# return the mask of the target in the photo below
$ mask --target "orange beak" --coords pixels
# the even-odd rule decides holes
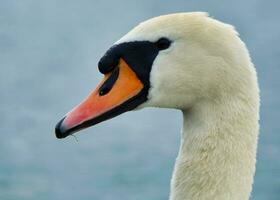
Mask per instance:
[[[146,95],[143,95],[144,89],[143,91],[144,86],[135,73],[128,65],[123,59],[120,59],[117,67],[111,72],[105,75],[104,79],[97,87],[82,103],[77,106],[66,115],[56,126],[55,130],[57,138],[64,138],[80,130],[96,124],[116,116],[122,113],[133,109],[146,100]]]

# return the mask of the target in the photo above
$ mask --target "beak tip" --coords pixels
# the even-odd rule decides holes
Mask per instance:
[[[62,123],[63,123],[63,122],[65,118],[65,116],[63,119],[58,122],[55,128],[55,134],[58,139],[61,139],[67,137],[69,135],[67,130]]]

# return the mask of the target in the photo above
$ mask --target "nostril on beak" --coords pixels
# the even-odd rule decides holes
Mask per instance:
[[[106,95],[113,87],[118,78],[119,74],[119,67],[117,67],[117,69],[116,67],[110,76],[103,84],[100,88],[99,91],[99,95],[102,96]]]
[[[108,87],[102,87],[104,88],[100,89],[99,94],[101,96],[103,96],[107,94],[110,90],[110,88]]]

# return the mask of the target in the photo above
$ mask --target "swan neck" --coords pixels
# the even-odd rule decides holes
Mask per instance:
[[[252,189],[253,178],[255,170],[255,164],[258,129],[258,101],[253,98],[245,99],[237,98],[230,101],[222,101],[217,103],[201,102],[196,106],[188,110],[183,111],[183,115],[184,119],[180,150],[177,158],[172,179],[170,200],[228,200],[248,200]]]

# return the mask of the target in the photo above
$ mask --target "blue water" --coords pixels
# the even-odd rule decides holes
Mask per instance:
[[[280,85],[279,77],[280,71],[279,63],[280,51],[280,14],[278,1],[243,0],[229,1],[215,0],[211,1],[183,0],[172,1],[148,0],[135,2],[127,0],[119,1],[94,1],[86,0],[82,1],[52,0],[45,1],[31,0],[20,1],[12,0],[0,0],[0,135],[0,200],[61,200],[94,199],[111,200],[115,199],[130,200],[161,200],[168,199],[170,177],[179,144],[179,135],[182,119],[179,111],[163,109],[148,109],[128,113],[77,134],[78,142],[72,137],[58,141],[54,136],[54,125],[69,109],[82,100],[97,83],[101,77],[95,65],[100,57],[110,45],[138,23],[148,18],[162,14],[185,11],[207,11],[216,18],[235,25],[242,38],[247,44],[258,72],[262,98],[261,115],[261,132],[259,141],[257,169],[252,200],[280,200],[280,138],[279,113],[280,99],[279,91]]]

